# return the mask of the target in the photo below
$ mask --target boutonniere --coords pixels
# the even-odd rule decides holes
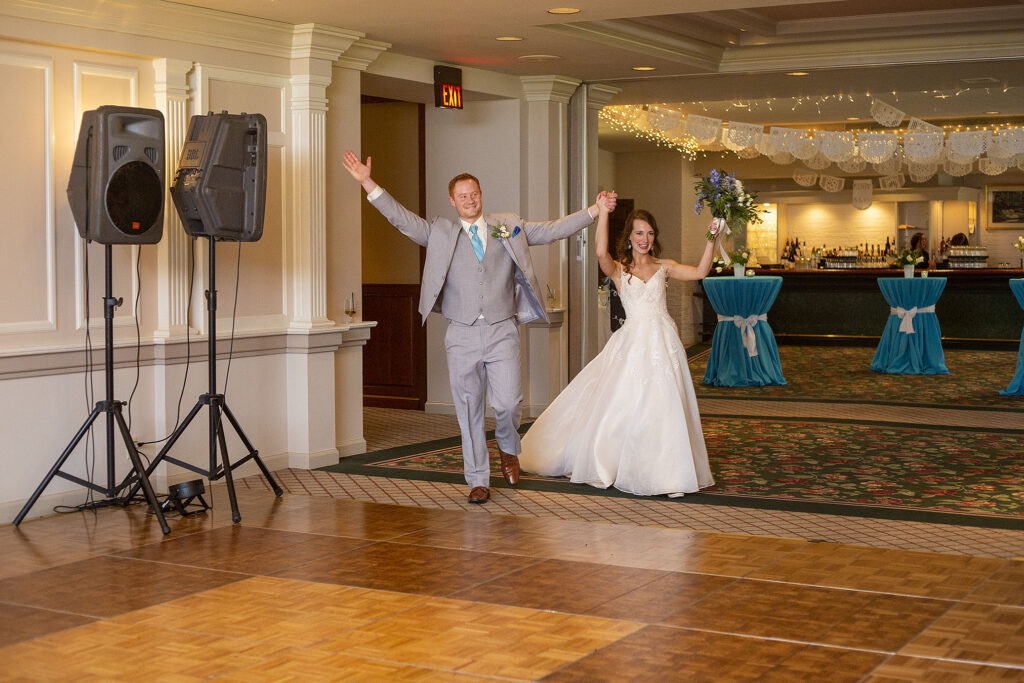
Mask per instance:
[[[505,239],[511,237],[512,235],[505,224],[498,224],[500,225],[491,226],[491,236],[495,238],[501,239]]]

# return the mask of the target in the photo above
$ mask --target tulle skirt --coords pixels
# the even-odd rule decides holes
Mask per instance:
[[[681,494],[714,485],[701,426],[696,397],[685,354],[674,324],[666,313],[630,317],[608,341],[605,347],[558,396],[529,429],[522,441],[521,469],[544,476],[568,476],[572,482],[604,488],[611,486],[636,495]]]

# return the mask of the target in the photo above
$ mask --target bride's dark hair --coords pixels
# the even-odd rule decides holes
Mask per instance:
[[[615,253],[625,272],[630,274],[634,258],[629,239],[633,229],[634,220],[642,220],[649,224],[654,232],[654,240],[649,251],[650,255],[656,258],[661,254],[661,246],[658,239],[659,231],[656,221],[651,213],[643,209],[634,209],[626,218],[625,225],[616,244]]]

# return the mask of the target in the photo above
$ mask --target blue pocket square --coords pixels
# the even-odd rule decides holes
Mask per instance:
[[[513,231],[512,235],[513,239],[520,231],[520,227],[519,226],[515,226]]]

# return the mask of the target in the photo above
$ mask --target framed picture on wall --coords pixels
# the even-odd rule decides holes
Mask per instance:
[[[1024,229],[1024,185],[993,185],[986,187],[986,228],[993,229]]]

